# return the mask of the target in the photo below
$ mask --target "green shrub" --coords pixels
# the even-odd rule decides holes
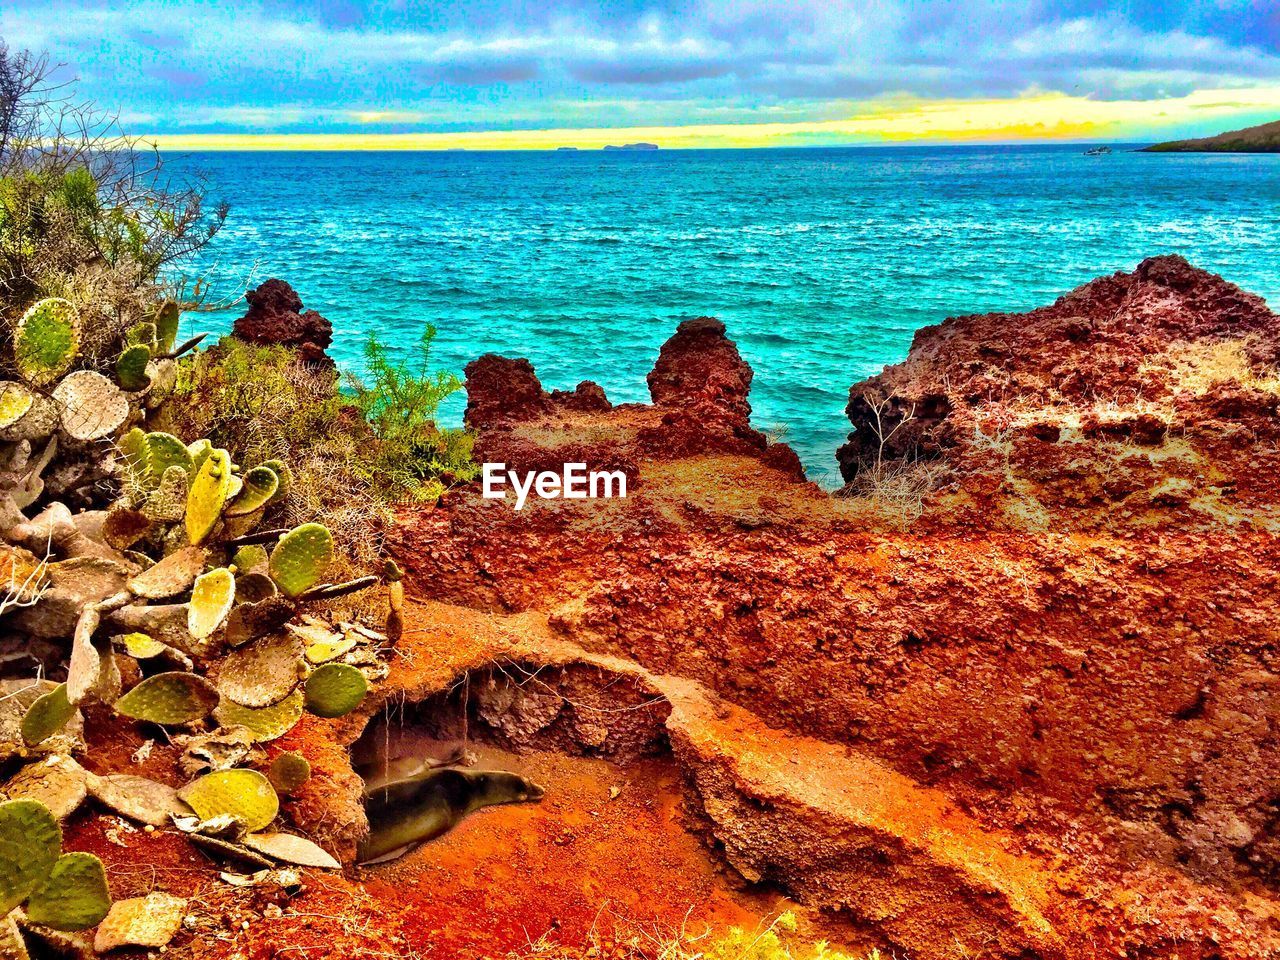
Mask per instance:
[[[428,323],[417,343],[414,360],[394,360],[389,349],[371,332],[365,346],[366,376],[348,374],[347,381],[354,404],[379,440],[374,457],[364,466],[372,480],[385,486],[387,494],[422,501],[435,501],[450,482],[472,480],[478,473],[471,456],[474,437],[464,430],[438,428],[436,419],[440,403],[462,388],[462,381],[452,372],[431,370],[430,350],[438,330]]]

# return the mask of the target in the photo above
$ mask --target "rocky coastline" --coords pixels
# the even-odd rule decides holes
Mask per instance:
[[[312,774],[285,802],[280,815],[343,863],[342,871],[306,871],[300,886],[230,886],[180,831],[139,831],[100,815],[64,824],[64,846],[101,857],[118,897],[145,897],[156,885],[198,904],[167,956],[271,958],[378,954],[504,957],[550,929],[568,944],[586,940],[609,896],[675,924],[698,902],[709,922],[787,903],[822,937],[895,957],[1262,959],[1280,954],[1280,588],[1280,320],[1261,299],[1172,255],[1087,284],[1030,314],[962,316],[919,332],[906,359],[849,388],[850,439],[837,453],[846,487],[835,497],[807,480],[796,453],[751,425],[751,372],[721,321],[706,316],[679,324],[647,377],[652,403],[613,405],[596,383],[548,391],[528,360],[486,355],[465,368],[475,459],[538,472],[577,462],[626,474],[629,495],[608,501],[534,500],[521,512],[465,483],[429,507],[402,507],[386,535],[404,575],[403,633],[383,679],[344,717],[305,716],[263,751],[304,756]],[[476,820],[413,857],[385,867],[351,866],[366,824],[353,757],[394,733],[521,757],[554,775],[541,808]],[[91,772],[184,783],[182,749],[86,710],[82,735]],[[254,293],[236,335],[295,347],[307,364],[324,366],[332,328],[283,281],[270,281]],[[617,957],[648,956],[623,944]]]

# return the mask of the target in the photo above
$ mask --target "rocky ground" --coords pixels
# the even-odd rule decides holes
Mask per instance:
[[[301,893],[272,883],[232,888],[181,838],[168,832],[119,834],[102,818],[69,829],[68,844],[106,859],[117,897],[162,887],[201,904],[169,952],[195,956],[502,956],[544,936],[582,944],[612,908],[658,924],[745,922],[793,899],[814,935],[900,957],[1261,958],[1280,955],[1277,604],[1280,320],[1259,300],[1173,256],[1089,284],[1032,314],[962,317],[920,332],[906,361],[850,389],[851,440],[839,453],[848,488],[836,498],[807,482],[794,452],[751,428],[748,369],[717,320],[682,323],[648,377],[654,403],[612,407],[598,385],[546,392],[528,362],[486,356],[468,366],[468,423],[479,434],[475,458],[529,471],[576,461],[628,475],[626,500],[532,500],[520,512],[469,487],[400,517],[394,546],[413,597],[393,672],[357,714],[334,722],[309,717],[271,749],[303,751],[316,772],[285,814],[348,861],[365,823],[346,748],[375,749],[381,733],[510,753],[548,790],[541,806],[494,808],[394,865],[306,875]],[[173,780],[177,751],[160,743],[138,763],[135,742],[115,738],[93,762]]]

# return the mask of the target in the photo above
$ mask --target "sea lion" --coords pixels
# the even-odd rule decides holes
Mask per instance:
[[[389,759],[378,757],[356,765],[355,769],[365,782],[364,794],[367,799],[375,791],[394,783],[419,778],[434,769],[446,767],[470,767],[477,762],[476,756],[461,746],[457,746],[445,758],[424,757],[420,755],[410,754]]]
[[[489,805],[538,801],[545,792],[540,786],[517,774],[501,771],[444,768],[431,770],[419,776],[381,785],[366,791],[366,811],[371,830],[358,846],[357,862],[367,864],[394,859],[415,847],[448,831],[469,813]]]

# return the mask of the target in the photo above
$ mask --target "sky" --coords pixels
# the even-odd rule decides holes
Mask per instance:
[[[1224,0],[1102,3],[1089,0],[882,0],[673,0],[368,2],[364,0],[174,0],[128,3],[5,0],[0,6],[0,35],[10,47],[47,51],[87,97],[118,112],[125,129],[177,148],[587,148],[646,139],[665,147],[775,146],[1028,140],[1143,141],[1206,135],[1280,118],[1280,1]]]

